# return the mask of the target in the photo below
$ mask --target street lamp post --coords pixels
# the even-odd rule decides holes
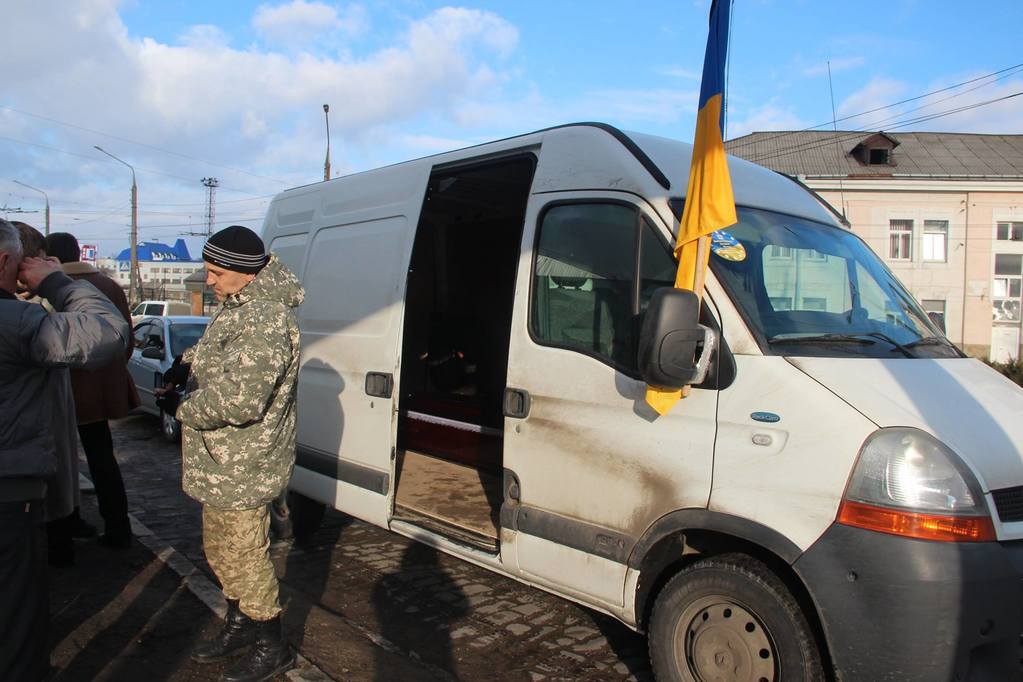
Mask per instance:
[[[132,173],[132,181],[131,196],[132,214],[130,246],[129,298],[133,295],[137,296],[131,305],[136,304],[142,300],[141,281],[138,270],[137,249],[137,187],[134,167],[121,159],[98,146],[93,147],[99,151],[128,167]]]
[[[43,190],[39,189],[17,180],[12,180],[12,182],[21,186],[40,193],[43,194],[45,201],[45,234],[47,237],[50,233],[50,207],[47,194]]]
[[[327,143],[324,170],[324,181],[330,180],[330,145],[329,122],[329,104],[323,104],[323,109],[325,114],[326,132]]]

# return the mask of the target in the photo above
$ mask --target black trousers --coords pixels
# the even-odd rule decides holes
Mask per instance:
[[[125,489],[119,466],[114,456],[111,432],[107,420],[77,426],[82,447],[85,452],[97,499],[100,513],[104,521],[105,532],[111,536],[122,537],[130,535],[130,527]]]
[[[49,669],[49,650],[48,633],[49,609],[43,523],[44,517],[43,500],[0,503],[0,680],[7,682],[36,682],[43,679]]]

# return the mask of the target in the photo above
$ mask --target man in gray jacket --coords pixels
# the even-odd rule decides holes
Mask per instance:
[[[55,261],[22,257],[19,233],[9,222],[0,219],[0,643],[0,681],[35,681],[44,678],[48,668],[48,604],[45,555],[41,542],[46,479],[56,471],[56,456],[52,430],[52,382],[59,379],[52,367],[101,367],[124,353],[131,338],[130,326],[106,297],[87,282],[73,282]],[[43,307],[23,301],[14,296],[19,279],[31,291],[48,300],[56,313],[48,313]]]

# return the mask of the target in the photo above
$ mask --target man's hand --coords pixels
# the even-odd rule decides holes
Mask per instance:
[[[55,258],[47,258],[27,257],[22,260],[19,269],[18,278],[30,291],[34,293],[45,279],[53,273],[62,271],[61,265],[59,260]]]
[[[159,395],[155,401],[156,405],[164,412],[171,416],[175,416],[181,400],[180,395],[175,391],[168,391]]]

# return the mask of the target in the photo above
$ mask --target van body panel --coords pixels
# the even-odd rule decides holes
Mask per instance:
[[[659,517],[678,508],[706,506],[710,490],[717,396],[715,390],[695,389],[679,408],[659,418],[645,402],[646,384],[580,351],[542,345],[532,338],[529,329],[534,245],[540,217],[547,205],[567,201],[631,201],[630,193],[592,191],[534,194],[527,210],[513,315],[507,386],[527,391],[532,404],[525,419],[506,418],[504,465],[518,476],[521,507],[576,522],[581,535],[595,527],[607,532],[588,533],[589,552],[569,544],[548,524],[535,524],[529,532],[546,534],[545,538],[519,531],[512,554],[519,570],[527,578],[565,589],[584,590],[589,596],[621,606],[626,554],[607,565],[607,543],[622,535],[630,545]],[[600,571],[593,571],[593,555],[601,556]],[[586,586],[578,584],[586,574]],[[633,201],[642,211],[646,205]]]
[[[791,357],[790,362],[833,391],[881,427],[901,426],[914,427],[929,432],[954,450],[974,472],[984,491],[1023,485],[1023,420],[1019,411],[1023,400],[1023,389],[995,370],[972,358],[950,359],[856,359]]]
[[[811,545],[835,519],[844,489],[862,443],[877,426],[808,376],[796,370],[780,356],[737,356],[737,380],[720,394],[718,439],[715,448],[714,484],[709,509],[756,521],[782,534],[802,550]],[[770,413],[780,418],[775,424],[754,420],[753,413]]]

